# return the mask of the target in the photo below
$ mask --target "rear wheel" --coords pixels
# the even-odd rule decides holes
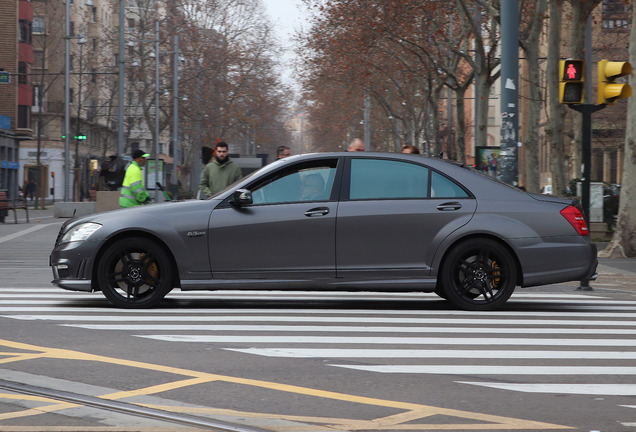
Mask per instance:
[[[503,305],[509,298],[516,287],[517,271],[514,259],[505,247],[493,240],[476,238],[468,240],[457,245],[448,253],[441,270],[441,281],[446,298],[459,308],[466,310],[493,310]]]
[[[98,283],[105,297],[114,305],[125,308],[148,308],[156,306],[172,289],[173,272],[171,262],[166,252],[156,243],[148,239],[136,237],[119,240],[109,246],[98,263],[97,276]]]

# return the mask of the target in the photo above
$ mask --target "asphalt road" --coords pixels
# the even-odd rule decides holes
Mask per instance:
[[[470,313],[450,309],[447,303],[433,295],[415,295],[217,292],[171,293],[160,309],[144,311],[114,309],[98,294],[74,293],[51,287],[48,255],[62,220],[32,213],[31,224],[0,224],[0,430],[81,431],[269,430],[275,431],[370,430],[533,430],[636,431],[636,310],[634,260],[601,260],[599,280],[591,283],[592,291],[578,291],[576,283],[517,291],[502,312]]]

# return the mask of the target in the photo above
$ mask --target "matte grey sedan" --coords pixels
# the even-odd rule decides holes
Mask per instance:
[[[174,288],[185,290],[299,290],[336,291],[434,292],[464,310],[492,310],[504,305],[517,286],[525,287],[596,278],[596,248],[589,238],[586,223],[576,201],[550,196],[529,194],[468,168],[439,159],[406,154],[346,152],[293,156],[275,162],[246,177],[210,199],[160,203],[102,213],[67,221],[62,227],[50,258],[54,277],[53,284],[69,290],[102,292],[114,305],[127,308],[155,307]]]

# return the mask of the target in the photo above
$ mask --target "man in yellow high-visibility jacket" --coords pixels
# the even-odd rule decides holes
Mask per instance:
[[[143,179],[141,168],[145,163],[147,158],[150,155],[139,149],[136,149],[131,155],[133,160],[127,168],[122,186],[119,201],[120,207],[124,208],[150,203],[150,194],[146,191]]]

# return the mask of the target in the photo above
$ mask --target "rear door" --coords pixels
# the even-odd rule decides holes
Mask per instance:
[[[469,221],[476,209],[476,203],[466,190],[446,176],[423,165],[401,160],[361,158],[351,158],[344,175],[342,198],[338,211],[336,235],[337,276],[348,278],[421,277],[429,275],[431,262],[436,248],[446,236]]]

